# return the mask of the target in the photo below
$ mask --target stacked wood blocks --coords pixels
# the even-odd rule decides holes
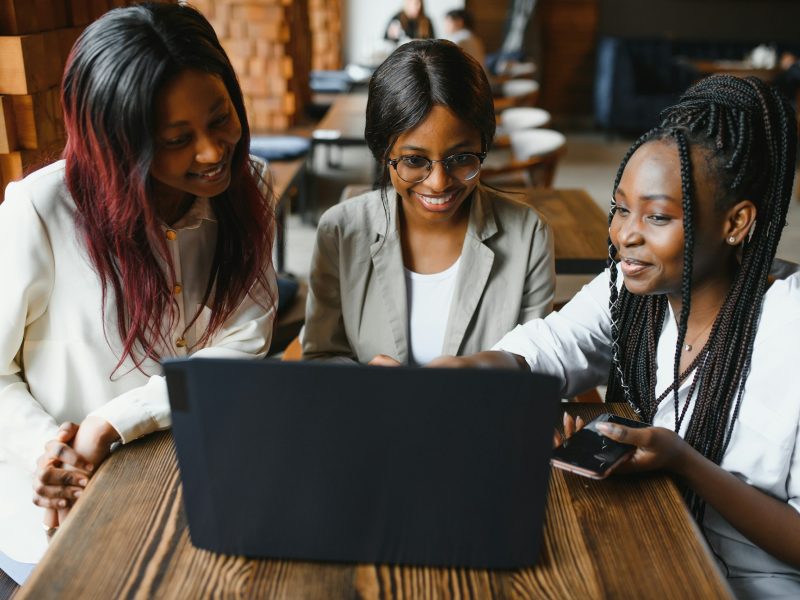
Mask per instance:
[[[337,70],[342,68],[342,0],[309,0],[309,20],[312,44],[312,70]]]
[[[310,48],[310,37],[307,0],[196,0],[192,2],[211,22],[235,70],[241,86],[250,125],[255,130],[284,130],[297,124],[310,97],[309,74],[311,61]]]
[[[132,0],[0,0],[0,202],[7,183],[20,179],[29,171],[58,158],[63,148],[65,136],[60,98],[60,82],[67,57],[75,41],[86,25],[112,8],[133,4]]]

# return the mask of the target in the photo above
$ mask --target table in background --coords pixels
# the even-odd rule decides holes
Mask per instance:
[[[526,188],[520,191],[526,195],[520,199],[526,204],[536,209],[550,225],[554,240],[555,252],[555,266],[557,274],[598,274],[605,268],[608,255],[608,216],[598,206],[586,191],[579,189],[556,189]]]
[[[477,598],[730,598],[730,593],[675,485],[663,474],[613,477],[604,481],[595,481],[556,469],[552,470],[540,559],[536,567],[514,571],[497,571],[250,559],[216,554],[194,548],[190,542],[171,433],[162,431],[117,450],[93,478],[65,526],[55,535],[48,551],[16,599],[165,597],[174,598],[232,597],[253,598]],[[632,417],[627,405],[565,405],[571,413],[587,419],[607,410]]]
[[[284,272],[286,245],[286,215],[293,204],[305,194],[305,174],[306,156],[294,159],[283,161],[269,161],[269,169],[272,179],[271,184],[273,193],[276,199],[276,237],[275,241],[276,255],[275,267],[278,272]]]
[[[755,76],[767,83],[772,83],[777,76],[781,71],[780,67],[768,68],[755,67],[747,61],[741,60],[699,59],[682,59],[694,69],[703,77],[714,74],[725,74],[740,77]]]
[[[333,160],[332,147],[366,145],[365,134],[367,94],[363,93],[347,93],[337,95],[327,112],[312,132],[312,154],[317,146],[326,146],[328,153],[327,158],[328,166],[332,168],[338,167],[339,163]]]

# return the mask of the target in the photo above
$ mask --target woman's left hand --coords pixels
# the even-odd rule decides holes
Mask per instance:
[[[598,432],[613,440],[636,446],[636,450],[630,459],[621,464],[614,470],[618,473],[656,470],[661,469],[676,471],[680,463],[682,454],[691,447],[680,437],[674,431],[661,427],[632,428],[613,423],[604,422],[596,425]]]

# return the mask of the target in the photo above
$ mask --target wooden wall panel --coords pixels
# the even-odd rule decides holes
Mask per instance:
[[[537,64],[538,69],[536,77],[541,83],[540,105],[558,116],[583,116],[591,113],[591,100],[594,81],[594,66],[598,24],[599,0],[538,0],[525,36],[525,45],[527,53]],[[497,0],[490,2],[467,0],[466,5],[475,17],[477,35],[482,38],[489,53],[498,51],[502,44],[507,13],[512,4],[512,0]]]
[[[311,65],[311,49],[308,8],[308,0],[197,0],[193,3],[210,21],[237,74],[242,90],[250,124],[255,131],[285,130],[297,124],[302,117],[304,108],[310,99],[309,76]]]
[[[312,70],[337,70],[342,68],[342,0],[309,0],[309,23],[312,46],[312,53],[311,66]]]
[[[5,154],[17,149],[18,145],[16,129],[16,122],[13,110],[12,99],[10,96],[0,96],[0,154]]]
[[[596,51],[598,19],[598,0],[540,0],[539,5],[541,24],[541,88],[540,105],[555,115],[565,116],[591,115]]]

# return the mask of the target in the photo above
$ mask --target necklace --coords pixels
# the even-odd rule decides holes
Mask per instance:
[[[716,319],[716,318],[710,321],[698,334],[694,336],[693,340],[689,343],[684,340],[683,350],[686,352],[692,352],[694,343],[709,329]]]

